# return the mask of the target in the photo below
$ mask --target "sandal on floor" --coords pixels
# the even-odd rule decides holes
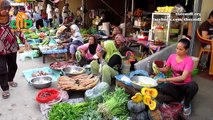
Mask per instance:
[[[9,91],[7,90],[8,91],[3,91],[2,96],[3,99],[8,99],[10,95]]]
[[[8,84],[12,87],[17,87],[18,85],[18,83],[11,81],[13,82],[8,82]]]
[[[188,108],[184,108],[183,111],[183,115],[185,116],[189,116],[191,113],[191,103],[190,106]]]

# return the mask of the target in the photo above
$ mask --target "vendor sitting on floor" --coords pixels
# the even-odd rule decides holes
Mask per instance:
[[[117,49],[118,49],[122,56],[125,56],[126,52],[130,50],[126,45],[124,36],[121,34],[117,34],[115,37],[115,45]]]
[[[72,24],[70,28],[71,30],[71,40],[72,40],[71,44],[69,48],[70,48],[71,59],[68,61],[73,62],[75,59],[75,53],[77,49],[77,47],[78,47],[82,45],[83,45],[83,39],[80,33],[79,27],[75,24],[73,24],[73,26]]]
[[[117,49],[118,49],[122,56],[126,56],[127,52],[134,54],[127,46],[126,43],[124,36],[121,34],[117,34],[115,37],[115,45]],[[135,70],[134,65],[134,64],[138,62],[137,61],[134,57],[130,62],[131,65],[130,70],[133,71]],[[126,58],[129,59],[131,58]]]
[[[96,53],[96,51],[101,51],[101,47],[98,43],[97,39],[93,36],[90,36],[89,39],[88,43],[85,44],[78,47],[77,50],[80,51],[75,53],[78,54],[80,54],[81,58],[80,56],[80,60],[77,61],[79,61],[79,65],[82,66],[86,64],[89,64],[93,59],[94,61],[94,57],[93,57]],[[75,55],[77,56],[79,55]]]
[[[120,27],[115,26],[113,29],[112,34],[107,37],[114,39],[117,34],[121,34],[121,30]]]
[[[69,48],[71,40],[69,37],[70,37],[70,36],[68,32],[65,31],[67,31],[67,27],[63,25],[61,26],[60,27],[57,31],[56,34],[57,38],[60,38],[55,41],[60,45],[62,45],[67,49],[68,49],[69,52]]]
[[[60,39],[64,38],[66,34],[66,31],[67,27],[63,25],[59,27],[56,33],[56,36]]]
[[[192,81],[191,74],[191,73],[193,70],[193,61],[191,57],[187,55],[190,45],[190,40],[189,40],[185,38],[179,41],[176,48],[176,54],[174,54],[170,55],[166,63],[166,66],[162,68],[158,68],[161,72],[166,73],[170,70],[172,70],[172,76],[174,77],[168,78],[162,78],[158,80],[158,83],[164,82],[168,82],[166,84],[162,86],[159,90],[160,94],[158,96],[157,100],[161,102],[182,102],[184,106],[183,113],[183,115],[188,116],[191,114],[191,102],[193,98],[196,94],[198,90],[198,84],[197,86],[196,82]]]
[[[121,70],[122,61],[121,56],[119,52],[115,46],[113,41],[105,41],[104,44],[104,49],[106,53],[104,57],[104,53],[101,51],[97,51],[97,53],[96,53],[99,59],[97,60],[93,60],[90,65],[91,65],[91,68],[92,74],[96,74],[100,73],[101,77],[101,80],[109,84],[110,86],[112,77],[113,77],[119,74]],[[100,62],[100,66],[99,64]]]

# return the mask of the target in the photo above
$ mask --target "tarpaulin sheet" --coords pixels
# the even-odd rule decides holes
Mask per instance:
[[[48,73],[48,76],[52,77],[52,82],[53,82],[57,81],[60,76],[60,71],[56,71],[51,69],[48,67],[42,67],[44,68],[39,68],[31,69],[23,71],[24,77],[26,78],[27,82],[31,82],[30,81],[33,77],[32,78],[32,74],[36,72],[41,71]]]

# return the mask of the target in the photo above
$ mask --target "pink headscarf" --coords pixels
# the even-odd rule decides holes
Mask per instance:
[[[115,40],[118,39],[122,42],[125,42],[125,38],[122,34],[118,34],[115,36]]]

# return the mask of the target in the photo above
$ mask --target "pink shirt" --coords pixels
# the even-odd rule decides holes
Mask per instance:
[[[183,60],[177,63],[176,59],[177,55],[178,54],[171,54],[168,59],[166,63],[167,66],[171,67],[172,72],[172,76],[174,77],[181,76],[183,72],[183,71],[187,71],[192,72],[193,68],[193,63],[194,65],[192,58],[190,56],[186,56]],[[191,82],[191,73],[189,74],[188,75],[184,81],[172,82],[174,84],[181,85]]]
[[[90,53],[89,48],[89,43],[85,43],[87,44],[84,44],[78,47],[77,50],[81,50],[85,51],[86,55],[85,53],[85,59],[86,57],[89,61],[90,60],[94,59],[92,54]],[[96,52],[97,50],[100,51],[101,50],[101,46],[98,44],[96,48]]]

